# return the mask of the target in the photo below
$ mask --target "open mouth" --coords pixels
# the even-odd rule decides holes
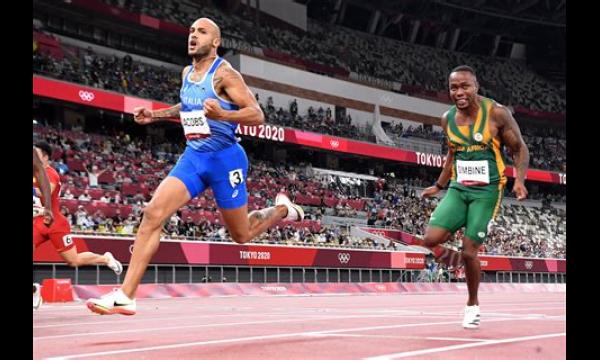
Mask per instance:
[[[189,43],[189,47],[192,48],[196,47],[196,43],[197,44],[195,40],[191,40]]]
[[[468,103],[467,99],[458,99],[456,102],[457,106],[463,106],[468,105]]]

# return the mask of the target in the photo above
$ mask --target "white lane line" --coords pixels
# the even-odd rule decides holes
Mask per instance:
[[[130,353],[180,348],[217,344],[232,343],[251,341],[260,341],[274,339],[303,336],[314,336],[314,334],[320,334],[337,333],[361,331],[398,328],[417,327],[441,325],[456,325],[458,321],[448,321],[444,322],[417,323],[393,325],[352,328],[305,332],[291,333],[286,333],[267,335],[213,340],[165,345],[117,350],[100,352],[75,354],[48,358],[46,360],[65,360],[70,359],[92,357]],[[486,322],[514,321],[523,319],[493,319]]]
[[[476,343],[464,344],[419,350],[383,355],[372,357],[364,358],[364,360],[388,360],[434,353],[444,352],[469,348],[477,347],[500,344],[526,341],[549,338],[566,336],[566,333],[555,333],[532,336],[512,338],[496,340],[492,340]]]
[[[383,311],[375,311],[371,313],[350,311],[343,312],[324,312],[330,314],[331,318],[377,317],[432,317],[450,317],[461,316],[460,312],[427,312],[415,310],[385,310]],[[205,315],[174,317],[170,316],[160,317],[129,319],[125,320],[71,323],[65,323],[33,326],[34,329],[39,329],[55,327],[61,327],[85,325],[112,325],[137,323],[165,319],[171,320],[178,319],[186,319],[212,317],[224,317],[239,316],[239,314],[215,314],[213,315]],[[528,320],[536,320],[533,318],[552,320],[563,320],[565,315],[527,314],[493,313],[484,312],[482,315],[488,318],[505,317],[520,318],[524,318]],[[321,316],[324,315],[322,311],[310,311],[312,312],[290,314],[282,313],[276,313],[256,314],[256,316],[278,316],[301,317],[300,321],[307,317]],[[111,332],[97,332],[77,333],[47,336],[34,337],[34,339],[45,339],[71,337],[78,336],[111,334],[119,331]],[[548,308],[539,308],[534,307],[518,310],[539,310]],[[195,325],[192,327],[205,326],[211,326],[208,324]],[[157,330],[161,328],[154,328],[145,330],[149,331]],[[129,329],[122,332],[134,332],[135,330]],[[264,322],[257,322],[254,324],[261,324]],[[181,329],[187,326],[180,326]],[[515,310],[511,308],[506,310]]]
[[[41,307],[41,308],[34,312],[34,318],[43,314],[58,313],[65,311],[87,309],[84,303],[66,305],[60,304],[48,304]],[[530,302],[535,299],[527,298],[528,302],[506,302],[505,300],[493,301],[488,301],[483,304],[485,306],[507,306],[540,305],[547,305],[554,304],[565,305],[567,300],[558,301],[554,299],[547,299],[553,301],[544,301]],[[160,300],[161,304],[165,300],[172,300],[176,301],[189,300],[191,301],[204,298],[155,298],[151,299],[140,299],[139,308],[144,309],[153,309],[152,301],[156,300]],[[421,308],[428,308],[447,307],[450,305],[444,304],[412,304],[407,306],[410,308],[416,307]],[[260,307],[247,307],[243,308],[236,306],[218,306],[221,310],[229,308],[244,309],[248,310],[253,309],[258,310],[263,308]],[[326,308],[329,310],[344,310],[340,308]],[[406,295],[399,294],[394,296],[403,296],[404,301]],[[276,310],[286,310],[287,308],[281,307]],[[290,307],[289,309],[297,310],[297,308]],[[173,307],[166,307],[165,309],[173,309]],[[464,297],[464,293],[459,295]],[[203,305],[198,304],[198,308]]]
[[[339,315],[312,317],[305,316],[299,319],[285,319],[242,322],[214,323],[164,327],[145,328],[139,329],[140,328],[121,330],[94,332],[86,332],[44,336],[33,337],[33,340],[46,340],[62,338],[97,335],[107,335],[129,333],[136,333],[158,331],[165,331],[185,329],[196,328],[203,328],[250,325],[270,324],[296,322],[311,321],[319,321],[341,319],[356,319],[379,318],[389,318],[390,315],[373,314],[375,315],[359,315],[337,316]],[[418,316],[419,317],[432,317],[439,318],[439,316]],[[418,317],[413,315],[410,315],[406,317]],[[405,317],[401,315],[394,316],[395,317]],[[452,323],[457,323],[457,320]]]
[[[382,338],[397,339],[420,340],[429,340],[452,341],[477,342],[488,341],[489,339],[468,338],[448,337],[438,337],[416,336],[404,336],[382,335],[358,334],[338,334],[334,333],[322,334],[314,333],[305,336],[320,337],[346,337],[369,338]]]
[[[111,320],[91,322],[58,323],[33,326],[33,329],[38,329],[60,327],[64,327],[86,325],[114,325],[123,324],[129,326],[141,322],[168,320],[170,321],[175,320],[196,319],[222,317],[239,317],[240,313],[228,313],[226,314],[213,314],[209,315],[181,316],[176,317],[167,315],[158,316],[149,318],[147,317],[131,319],[120,317],[112,317],[112,319],[122,319],[120,320]],[[313,313],[298,313],[294,314],[286,313],[258,313],[254,314],[244,314],[243,317],[254,316],[258,317],[263,316],[287,316],[292,317],[315,316],[319,314]]]
[[[459,304],[446,304],[424,305],[418,304],[394,307],[389,307],[386,309],[381,309],[359,308],[355,309],[339,308],[310,308],[313,310],[320,312],[353,312],[360,313],[369,312],[392,313],[402,311],[417,311],[427,309],[435,309],[439,308],[446,309],[462,309],[464,303]],[[566,302],[556,302],[540,304],[539,302],[523,303],[493,303],[487,302],[481,304],[482,311],[491,310],[498,310],[497,307],[513,310],[519,305],[519,309],[537,309],[542,306],[551,305],[562,305],[559,309],[566,308]],[[276,310],[296,312],[298,309],[293,307],[285,308],[278,307],[270,310]],[[521,307],[527,305],[534,305],[531,307],[523,308]]]
[[[218,323],[183,325],[168,327],[155,327],[151,328],[115,330],[111,331],[89,332],[73,333],[56,335],[40,336],[34,336],[32,340],[46,340],[53,339],[95,335],[105,335],[142,332],[163,331],[194,328],[236,326],[241,325],[254,325],[276,323],[287,322],[318,321],[334,319],[355,319],[400,317],[415,318],[427,318],[460,317],[460,313],[443,313],[411,312],[407,311],[403,313],[371,314],[333,314],[326,316],[315,314],[300,314],[291,315],[291,317],[301,317],[298,319],[288,319],[245,322]],[[487,318],[490,320],[495,319],[508,320],[512,319],[517,320],[541,320],[545,319],[536,314],[528,314],[516,315],[506,314],[509,316]],[[116,321],[111,323],[101,323],[99,325],[116,324]],[[147,320],[158,320],[155,318]],[[280,316],[286,316],[285,313]],[[170,321],[174,318],[168,318]],[[561,318],[556,320],[563,320]],[[81,325],[81,323],[75,325]]]

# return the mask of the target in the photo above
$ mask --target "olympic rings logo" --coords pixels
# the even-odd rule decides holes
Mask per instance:
[[[525,261],[524,266],[525,264],[526,269],[531,270],[533,267],[533,262],[531,261]]]
[[[335,140],[330,140],[330,144],[332,148],[336,148],[339,147],[340,143],[339,145],[339,141]]]
[[[349,253],[338,253],[338,259],[342,264],[346,264],[350,261],[350,257],[351,257]]]
[[[79,93],[78,92],[80,98],[84,101],[90,102],[94,100],[95,96],[93,92],[86,91],[82,90],[80,90]]]

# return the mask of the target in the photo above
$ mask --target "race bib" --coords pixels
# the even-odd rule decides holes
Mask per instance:
[[[479,161],[467,161],[457,160],[456,165],[457,182],[466,186],[481,185],[486,185],[490,183],[489,172],[489,165],[487,160]]]
[[[210,127],[206,118],[203,110],[195,110],[197,111],[180,112],[181,123],[184,130],[184,134],[188,139],[193,138],[202,138],[207,137],[211,135]]]
[[[237,169],[229,172],[229,177],[230,183],[233,188],[240,184],[244,181],[243,176],[242,170],[241,169]]]
[[[70,246],[73,242],[73,240],[72,235],[68,234],[68,235],[63,236],[63,238],[62,238],[64,246],[66,247]]]
[[[34,219],[35,217],[43,215],[44,211],[44,208],[39,197],[33,196],[33,215]]]

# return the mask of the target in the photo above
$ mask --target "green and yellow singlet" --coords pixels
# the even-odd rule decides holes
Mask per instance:
[[[453,148],[455,153],[454,157],[450,187],[465,190],[476,189],[503,190],[508,178],[504,175],[505,165],[500,147],[500,139],[491,135],[489,123],[489,117],[494,101],[490,99],[482,97],[476,120],[473,125],[456,125],[456,106],[451,107],[447,115],[447,129],[449,146]]]

